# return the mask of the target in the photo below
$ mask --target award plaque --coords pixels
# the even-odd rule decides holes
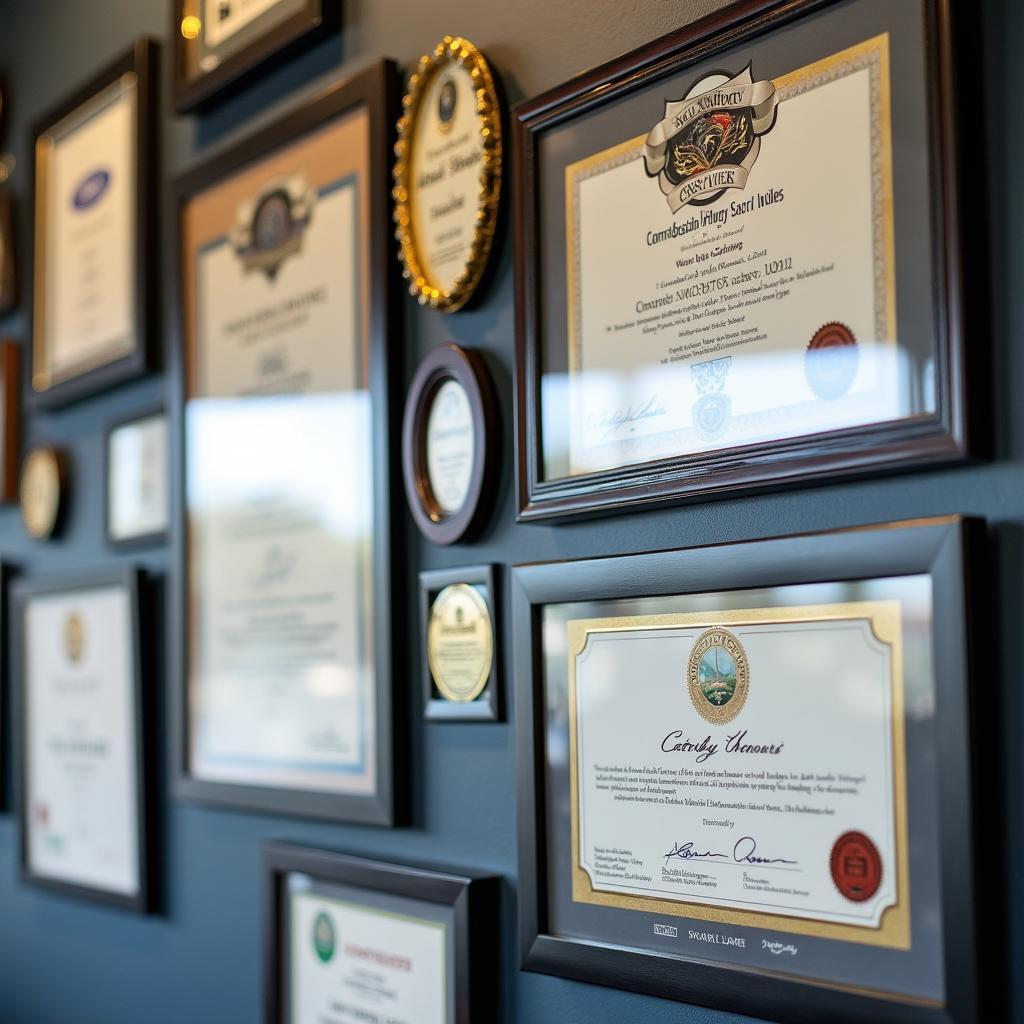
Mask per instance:
[[[499,878],[481,873],[396,865],[321,850],[275,843],[265,847],[265,1024],[320,1024],[329,1020],[466,1024],[495,1019],[498,953],[494,923],[498,916]]]
[[[85,575],[16,581],[11,592],[15,611],[15,693],[20,734],[22,871],[27,882],[139,911],[148,910],[150,870],[147,843],[148,784],[143,683],[143,580],[136,570],[107,570]]]
[[[139,546],[158,543],[166,537],[170,513],[168,435],[168,421],[162,407],[111,424],[106,436],[106,536],[112,546]]]
[[[485,273],[497,226],[501,195],[502,161],[502,109],[497,81],[484,55],[465,39],[446,36],[430,54],[422,56],[411,78],[398,127],[394,173],[395,218],[401,258],[410,293],[422,303],[447,313],[462,308],[472,297]]]
[[[45,445],[32,448],[26,455],[22,464],[19,486],[19,499],[23,523],[29,535],[38,540],[48,540],[57,535],[62,528],[67,507],[70,472],[70,461],[67,452]]]
[[[479,529],[492,493],[498,455],[499,432],[496,400],[491,378],[480,354],[452,344],[434,349],[419,365],[409,390],[403,420],[402,453],[406,495],[412,516],[423,535],[436,544],[449,544],[469,538]]]
[[[173,41],[173,78],[175,109],[180,113],[206,106],[216,97],[232,90],[246,80],[270,58],[280,59],[299,48],[311,45],[339,28],[342,0],[173,0],[170,37]]]
[[[809,2],[736,4],[522,105],[516,110],[518,315],[519,503],[521,519],[618,509],[842,475],[952,461],[980,452],[982,409],[967,409],[967,354],[985,343],[966,339],[961,294],[955,111],[959,108],[947,5],[936,0],[861,0],[854,18],[847,2]]]
[[[396,809],[390,635],[392,518],[390,512],[388,312],[389,308],[387,163],[397,92],[393,64],[383,62],[329,91],[180,179],[177,189],[182,305],[183,401],[174,430],[182,438],[184,521],[178,544],[183,586],[176,602],[182,631],[176,771],[180,796],[315,817],[391,825],[402,808]]]
[[[501,713],[498,686],[498,671],[495,573],[493,565],[423,572],[420,576],[421,612],[425,640],[424,689],[424,714],[428,719],[446,721],[500,721]]]
[[[156,293],[154,249],[156,220],[155,161],[158,44],[143,38],[127,53],[36,124],[33,135],[35,151],[35,260],[31,386],[36,405],[55,406],[91,394],[145,373],[150,368]]]
[[[982,524],[946,518],[723,546],[522,567],[512,573],[516,664],[537,668],[517,686],[520,796],[520,923],[525,968],[789,1022],[975,1022],[980,990],[973,851],[982,847],[972,806],[973,778],[967,683],[984,671],[968,651],[967,610]]]
[[[0,341],[0,502],[8,503],[17,501],[19,490],[18,480],[19,472],[20,409],[21,380],[20,375],[20,346],[11,341]]]
[[[15,264],[14,227],[10,187],[2,183],[6,171],[0,162],[0,314],[7,312],[15,306],[17,300]]]

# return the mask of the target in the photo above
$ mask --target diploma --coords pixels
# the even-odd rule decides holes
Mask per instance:
[[[569,625],[574,900],[836,938],[896,948],[909,948],[909,926],[900,611],[896,602],[875,602],[821,607],[729,612],[709,621],[697,614],[575,621]]]

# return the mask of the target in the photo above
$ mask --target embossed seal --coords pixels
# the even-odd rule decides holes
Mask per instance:
[[[857,831],[849,831],[840,836],[833,846],[830,859],[831,874],[836,887],[845,898],[854,902],[863,902],[871,898],[877,891],[882,881],[882,861],[877,846],[864,834]]]
[[[695,709],[707,721],[714,724],[727,723],[738,715],[746,700],[749,683],[749,674],[746,654],[738,638],[719,626],[704,631],[696,640],[691,651],[687,673],[689,694]]]
[[[808,345],[805,355],[805,372],[808,383],[814,393],[820,398],[827,400],[837,399],[847,392],[856,376],[859,359],[859,351],[855,337],[849,327],[837,322],[833,322],[824,325],[816,331]]]

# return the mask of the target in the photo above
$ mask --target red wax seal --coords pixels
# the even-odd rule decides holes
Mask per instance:
[[[824,325],[815,332],[808,346],[811,351],[826,348],[852,346],[857,344],[852,332],[845,324],[833,322]]]
[[[854,902],[868,901],[877,891],[882,879],[882,861],[876,845],[862,832],[850,831],[840,836],[833,846],[830,859],[831,875],[836,886],[844,897]]]

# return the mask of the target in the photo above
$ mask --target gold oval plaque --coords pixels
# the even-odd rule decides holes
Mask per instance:
[[[493,628],[489,607],[479,591],[469,584],[460,583],[446,586],[433,601],[427,633],[427,652],[430,671],[438,690],[449,701],[464,703],[473,701],[483,692],[490,676],[494,651]]]
[[[28,533],[36,539],[45,540],[55,535],[60,522],[65,490],[65,474],[61,454],[51,447],[42,446],[30,450],[25,458],[22,469],[19,490],[19,497],[22,517]]]

